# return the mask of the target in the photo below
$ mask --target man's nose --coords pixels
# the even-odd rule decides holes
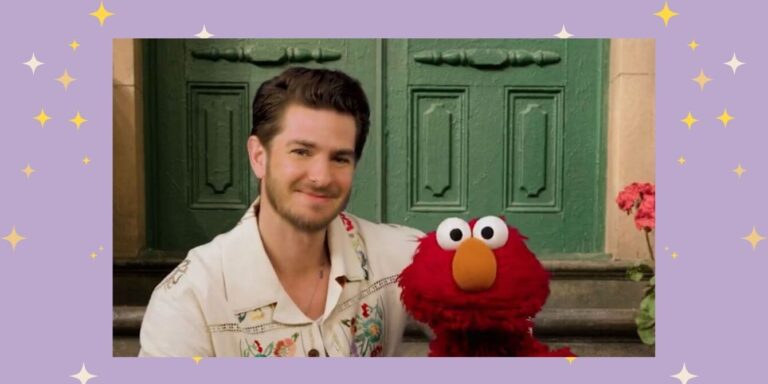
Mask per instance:
[[[317,159],[318,160],[314,161],[309,171],[309,180],[316,186],[325,186],[329,184],[332,180],[331,173],[331,166],[330,161]]]

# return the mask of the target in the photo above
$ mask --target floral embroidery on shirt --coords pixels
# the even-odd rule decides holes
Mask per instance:
[[[157,286],[158,288],[161,286],[165,286],[166,290],[172,288],[180,279],[186,272],[190,263],[190,259],[185,259]]]
[[[344,225],[353,247],[358,258],[360,262],[365,275],[365,279],[369,280],[368,264],[368,260],[367,256],[364,251],[365,247],[362,240],[360,236],[355,229],[354,225],[351,219],[342,211],[339,215],[341,220]]]
[[[295,332],[291,337],[272,342],[265,346],[263,346],[259,340],[255,340],[250,344],[245,340],[241,340],[241,357],[268,357],[272,356],[281,357],[294,357],[297,351],[297,345],[296,343],[299,336],[299,332]]]
[[[256,309],[256,310],[237,313],[238,323],[243,323],[243,322],[249,314],[252,321],[259,321],[263,319],[264,318],[264,314],[262,310],[260,309]]]
[[[283,339],[278,341],[275,347],[274,355],[278,357],[291,357],[295,355],[297,347],[295,342],[298,335],[298,333],[296,333],[290,338]]]
[[[350,356],[367,356],[374,357],[382,355],[383,345],[383,319],[384,315],[383,304],[380,302],[373,307],[366,303],[362,303],[357,314],[351,319],[342,320],[341,323],[350,328],[350,333],[354,337],[350,347]]]

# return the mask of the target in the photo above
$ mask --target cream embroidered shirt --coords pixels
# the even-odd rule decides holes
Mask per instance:
[[[407,315],[399,299],[400,291],[395,279],[402,269],[409,264],[422,232],[406,227],[374,223],[343,213],[331,222],[327,232],[331,264],[330,276],[325,311],[318,321],[311,320],[298,308],[282,287],[264,250],[252,206],[233,229],[190,251],[186,259],[155,288],[143,320],[140,336],[141,349],[138,356],[171,356],[182,357],[230,356],[253,357],[282,356],[391,356],[396,354],[404,331]]]

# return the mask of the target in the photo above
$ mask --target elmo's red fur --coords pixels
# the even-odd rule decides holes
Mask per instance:
[[[430,343],[430,356],[574,356],[568,347],[552,351],[532,336],[533,318],[541,309],[549,294],[549,274],[524,243],[525,238],[514,228],[508,226],[508,239],[504,245],[492,250],[497,263],[496,278],[490,288],[481,291],[467,292],[458,286],[452,274],[452,261],[455,251],[442,249],[436,238],[436,232],[431,232],[421,239],[411,265],[404,269],[398,279],[398,284],[402,289],[401,300],[415,319],[429,325],[435,333],[436,338]],[[469,227],[473,228],[478,219],[469,221]]]

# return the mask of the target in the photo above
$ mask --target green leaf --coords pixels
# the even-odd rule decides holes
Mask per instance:
[[[647,313],[650,317],[655,318],[655,292],[651,292],[651,293],[643,298],[640,304],[640,309],[641,313]]]
[[[642,280],[644,276],[643,272],[638,270],[628,270],[627,273],[628,278],[633,281],[638,282]]]
[[[646,275],[653,276],[654,272],[653,268],[647,264],[637,264],[627,269],[627,275],[630,280],[638,282],[642,280]]]
[[[639,311],[635,320],[638,327],[638,334],[642,342],[648,345],[652,345],[655,344],[655,290],[651,286],[648,291],[649,293],[641,300]]]
[[[642,342],[647,345],[654,345],[655,343],[655,327],[648,329],[638,329],[638,334]]]

